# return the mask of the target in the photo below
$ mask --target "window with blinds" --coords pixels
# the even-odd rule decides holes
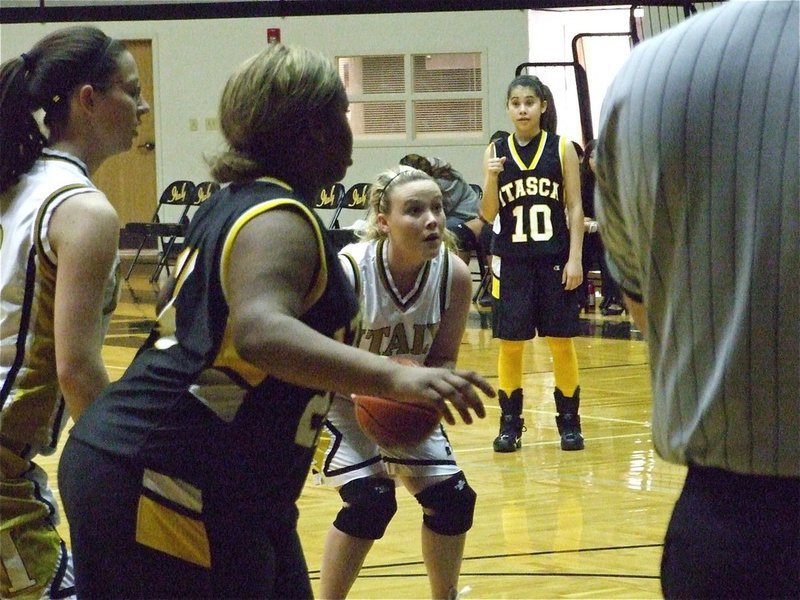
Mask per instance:
[[[458,137],[462,135],[483,134],[484,93],[483,72],[480,53],[447,53],[437,54],[361,56],[338,58],[339,72],[350,100],[350,122],[355,137],[365,139],[413,139],[427,137]]]

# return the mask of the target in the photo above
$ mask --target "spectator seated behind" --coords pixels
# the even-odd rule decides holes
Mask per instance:
[[[483,248],[481,237],[485,224],[478,216],[479,192],[472,188],[462,175],[443,159],[438,157],[427,158],[418,154],[408,154],[399,161],[401,165],[412,167],[431,175],[442,190],[447,229],[457,237],[459,257],[469,264],[471,251],[475,251],[478,256],[483,256],[488,248]]]
[[[581,158],[580,166],[582,203],[585,217],[585,233],[583,249],[583,261],[584,277],[582,299],[582,306],[588,309],[587,295],[588,291],[588,272],[596,267],[600,272],[601,280],[601,287],[603,299],[600,306],[601,314],[606,315],[620,315],[624,310],[618,284],[611,275],[606,264],[604,248],[595,217],[595,204],[594,200],[596,179],[595,171],[597,139],[593,139],[588,142]]]

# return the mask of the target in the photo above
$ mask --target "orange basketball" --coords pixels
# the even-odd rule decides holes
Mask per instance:
[[[355,413],[358,424],[366,436],[382,447],[413,446],[425,440],[439,424],[440,418],[439,412],[429,406],[398,401],[380,397],[354,394]],[[396,361],[404,364],[415,365],[410,359],[396,358]]]

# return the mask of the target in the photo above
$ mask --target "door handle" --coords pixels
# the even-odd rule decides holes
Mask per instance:
[[[141,144],[136,147],[141,148],[143,148],[148,151],[150,151],[154,150],[156,146],[154,142],[146,142],[148,143]]]

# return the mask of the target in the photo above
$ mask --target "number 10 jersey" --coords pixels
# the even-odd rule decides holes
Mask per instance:
[[[498,177],[499,218],[495,222],[491,254],[502,257],[522,257],[558,260],[566,260],[569,253],[569,235],[565,211],[563,177],[563,159],[566,139],[543,130],[526,145],[520,146],[513,134],[494,142],[497,157],[506,157],[505,167]]]

